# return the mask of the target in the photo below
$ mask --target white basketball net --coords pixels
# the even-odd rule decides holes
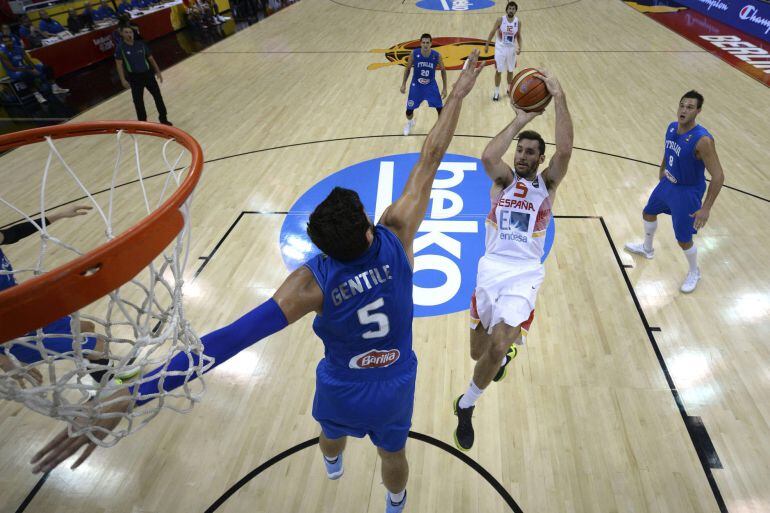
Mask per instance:
[[[4,344],[7,371],[0,371],[0,398],[19,402],[44,415],[68,422],[70,437],[84,434],[101,446],[111,446],[148,423],[165,407],[180,412],[189,411],[206,390],[201,374],[214,362],[203,354],[203,346],[185,318],[182,298],[183,278],[190,248],[190,197],[180,209],[185,219],[184,227],[172,243],[148,266],[130,281],[101,299],[61,320]],[[68,187],[61,183],[66,179],[82,199],[75,203],[91,205],[94,209],[87,215],[58,221],[55,226],[41,222],[36,224],[38,233],[17,244],[29,248],[26,259],[16,260],[9,245],[1,246],[8,259],[15,265],[13,271],[0,271],[13,276],[18,283],[29,276],[44,273],[110,240],[161,205],[183,180],[188,170],[189,152],[170,138],[162,144],[162,164],[157,158],[154,165],[165,168],[165,172],[143,175],[139,140],[148,138],[118,131],[115,138],[114,167],[107,159],[102,179],[111,176],[108,187],[91,192],[57,147],[70,140],[46,140],[48,156],[41,174],[25,169],[30,180],[40,177],[39,204],[16,205],[0,195],[0,208],[4,208],[3,225],[10,219],[32,221],[51,214],[54,207],[62,202],[54,193]],[[157,399],[140,406],[135,404],[140,383],[160,378],[160,392],[140,399]],[[166,368],[171,357],[180,352],[186,353],[191,365],[185,371],[169,372]],[[82,225],[87,220],[92,230],[69,229],[71,241],[54,236],[61,224]],[[162,391],[163,380],[170,375],[181,376],[185,384],[170,392]],[[118,427],[111,431],[93,424],[106,417],[121,417]],[[109,399],[119,390],[131,390],[132,399]],[[90,238],[85,248],[77,241],[86,230]],[[122,405],[118,413],[106,411],[118,401]],[[143,376],[159,366],[163,370],[151,377]],[[180,154],[172,161],[167,156],[180,147]],[[118,214],[121,208],[130,211],[134,218]],[[131,189],[130,199],[121,198],[122,191]],[[156,137],[149,137],[156,146],[164,141]],[[104,230],[99,240],[93,239],[99,230]],[[194,365],[192,354],[202,357]],[[133,152],[125,150],[124,145],[132,146]]]

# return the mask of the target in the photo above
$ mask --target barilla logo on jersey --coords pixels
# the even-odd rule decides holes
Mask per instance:
[[[491,208],[489,193],[491,183],[479,158],[447,153],[440,164],[433,184],[427,212],[413,243],[414,257],[413,295],[415,316],[421,317],[441,315],[467,310],[475,286],[478,261],[485,251],[485,220]],[[284,262],[289,269],[294,270],[319,252],[305,234],[310,212],[337,186],[356,189],[367,213],[375,224],[386,208],[398,198],[419,158],[419,152],[380,157],[350,166],[326,177],[301,196],[291,208],[281,229],[280,246]],[[547,255],[553,240],[554,228],[552,223],[547,230],[545,245]]]
[[[375,349],[359,355],[352,357],[349,362],[349,367],[352,369],[361,369],[382,368],[387,367],[395,363],[400,357],[400,351],[397,349],[393,349],[385,351]]]
[[[432,49],[440,53],[447,70],[461,70],[465,62],[472,51],[476,49],[483,53],[485,40],[475,38],[455,37],[434,37],[432,41]],[[375,49],[370,52],[384,54],[389,63],[373,63],[368,66],[367,71],[395,65],[405,66],[408,58],[414,49],[420,48],[420,39],[397,44],[386,49]],[[488,54],[481,54],[479,60],[486,65],[494,65],[494,50],[492,45]]]
[[[494,0],[419,0],[416,5],[422,9],[438,11],[463,11],[484,9],[494,6]]]

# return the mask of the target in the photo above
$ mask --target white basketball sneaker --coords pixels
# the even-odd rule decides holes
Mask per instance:
[[[698,267],[695,271],[688,272],[683,283],[680,288],[680,291],[684,293],[690,293],[694,291],[701,277],[701,273]]]
[[[408,136],[410,133],[415,124],[415,119],[410,119],[412,120],[407,120],[407,123],[405,124],[403,132],[404,136]]]
[[[649,251],[645,248],[643,243],[626,243],[624,248],[627,251],[634,254],[638,254],[643,256],[648,259],[652,259],[654,256],[654,249],[649,250]]]

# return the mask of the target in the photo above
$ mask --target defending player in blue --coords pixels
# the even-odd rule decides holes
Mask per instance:
[[[420,48],[412,51],[411,55],[407,57],[406,65],[400,90],[403,95],[406,90],[406,84],[413,67],[415,71],[410,86],[406,109],[407,122],[404,128],[404,136],[408,135],[416,123],[413,117],[415,109],[419,108],[423,101],[427,101],[429,106],[436,109],[440,116],[443,106],[442,100],[447,94],[446,86],[447,82],[446,71],[441,55],[436,51],[431,49],[432,41],[431,35],[426,33],[422,35],[420,40],[421,44]],[[441,70],[443,86],[440,95],[435,77],[436,68]]]
[[[643,210],[645,237],[643,242],[627,243],[624,248],[630,252],[650,259],[654,258],[653,239],[657,226],[657,216],[662,213],[671,215],[675,236],[687,259],[689,268],[680,290],[685,293],[693,292],[701,276],[697,261],[697,248],[693,242],[693,235],[708,222],[711,209],[724,182],[724,173],[716,151],[713,136],[701,125],[696,124],[696,118],[701,111],[704,99],[697,91],[691,90],[680,99],[677,120],[669,125],[666,132],[664,156],[660,166],[659,181]],[[706,186],[704,168],[712,176],[705,201],[701,202]]]
[[[272,298],[229,325],[202,337],[205,353],[215,359],[214,367],[258,341],[282,329],[309,313],[317,313],[312,327],[325,345],[325,355],[317,367],[313,416],[321,426],[320,445],[329,479],[337,479],[343,475],[342,459],[347,436],[361,437],[368,435],[377,448],[382,461],[382,479],[387,491],[385,512],[400,513],[405,505],[408,474],[405,446],[412,417],[417,360],[412,348],[413,291],[413,239],[426,213],[435,174],[455,131],[464,97],[471,91],[482,68],[477,66],[479,51],[474,51],[449,96],[445,109],[424,143],[419,160],[412,171],[401,195],[384,213],[376,226],[372,225],[356,192],[336,187],[311,214],[307,230],[311,240],[324,252],[289,275]],[[34,456],[35,472],[51,470],[84,445],[88,446],[72,467],[79,466],[96,447],[84,436],[68,438],[66,429]],[[123,409],[135,398],[138,405],[158,397],[160,384],[165,391],[183,385],[184,376],[166,375],[161,385],[158,379],[149,380],[160,368],[145,375],[133,398],[123,389],[110,408]],[[180,352],[166,367],[169,372],[189,367],[189,355]],[[118,421],[114,419],[101,419],[97,423],[106,429],[113,429]]]

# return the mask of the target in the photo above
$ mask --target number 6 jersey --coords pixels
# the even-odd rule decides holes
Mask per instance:
[[[348,377],[370,381],[390,378],[406,363],[416,358],[412,350],[413,290],[413,272],[400,240],[389,230],[381,225],[376,225],[373,242],[363,255],[352,261],[342,262],[321,254],[304,264],[313,274],[324,295],[323,310],[313,321],[313,329],[324,344],[327,369],[342,378]]]

